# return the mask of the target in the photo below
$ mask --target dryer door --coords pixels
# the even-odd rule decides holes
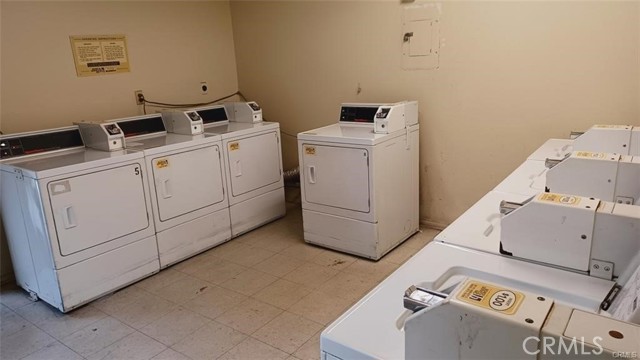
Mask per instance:
[[[303,144],[303,162],[302,166],[305,196],[306,202],[367,213],[370,211],[369,182],[369,153],[367,149],[309,144]]]
[[[222,172],[218,145],[214,145],[192,150],[156,157],[151,162],[160,221],[166,221],[184,214],[216,204],[224,200]]]
[[[226,146],[226,150],[229,167],[231,192],[233,196],[239,196],[251,191],[281,181],[281,171],[280,150],[277,131],[236,140],[229,140]]]
[[[147,228],[149,224],[140,163],[123,166],[64,179],[58,179],[47,184],[61,255],[66,256],[86,249],[133,233]]]

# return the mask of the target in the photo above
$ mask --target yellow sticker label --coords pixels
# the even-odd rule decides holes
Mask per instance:
[[[169,162],[168,159],[161,159],[156,161],[156,168],[161,169],[169,166]]]
[[[597,128],[612,128],[621,129],[625,129],[629,126],[625,125],[595,125],[592,127]]]
[[[587,158],[599,159],[603,159],[605,158],[607,154],[605,153],[599,153],[584,151],[580,151],[576,153],[576,157]]]
[[[517,291],[503,288],[495,285],[483,283],[477,281],[469,280],[464,286],[462,290],[457,296],[458,300],[483,308],[500,312],[507,315],[512,315],[516,313],[520,305],[523,301],[525,297],[522,293]]]
[[[312,147],[309,146],[305,147],[305,154],[310,155],[315,155],[316,151],[315,147]]]
[[[229,149],[230,151],[239,150],[239,142],[232,142],[234,143],[229,143]]]
[[[539,198],[540,201],[545,201],[558,203],[566,205],[577,205],[580,201],[580,197],[573,196],[561,194],[549,193],[542,193]]]

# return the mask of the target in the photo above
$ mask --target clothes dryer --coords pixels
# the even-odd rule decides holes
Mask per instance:
[[[285,203],[280,134],[279,123],[262,121],[262,111],[255,101],[248,103],[236,103],[196,108],[188,111],[197,113],[203,122],[205,133],[218,135],[222,140],[222,153],[224,172],[228,189],[229,207],[231,226],[231,236],[235,237],[285,215],[286,209]],[[233,116],[228,114],[233,111]]]
[[[129,118],[114,120],[124,132],[128,149],[144,154],[144,160],[149,177],[154,220],[156,227],[160,264],[163,268],[228,240],[231,236],[227,193],[224,175],[220,135],[209,134],[187,135],[167,133],[160,113]]]
[[[29,292],[34,299],[39,298],[65,312],[154,273],[159,270],[158,253],[146,170],[142,153],[122,149],[123,137],[115,124],[107,124],[101,128],[107,140],[107,127],[113,132],[108,139],[118,142],[120,150],[102,151],[85,148],[78,126],[0,136],[2,204],[2,215],[17,284]]]
[[[418,143],[417,102],[404,102],[395,104],[342,104],[339,123],[298,134],[298,148],[301,184],[304,236],[306,242],[377,260],[417,231],[419,226],[418,195]],[[382,130],[395,127],[397,123],[394,119],[401,120],[401,129],[389,133]]]

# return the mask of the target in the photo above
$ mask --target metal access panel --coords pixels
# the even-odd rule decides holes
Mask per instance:
[[[230,173],[230,181],[231,191],[233,196],[239,196],[248,192],[279,182],[281,179],[281,172],[280,151],[278,133],[275,131],[268,133],[240,139],[236,140],[230,140],[226,145],[226,150]]]
[[[215,145],[193,150],[153,158],[151,163],[155,188],[155,195],[157,200],[159,217],[160,221],[166,221],[179,216],[220,202],[224,200],[224,195],[220,156],[220,148]]]
[[[54,219],[61,255],[66,256],[119,238],[144,229],[149,226],[149,221],[145,199],[142,174],[140,164],[132,164],[124,166],[95,172],[79,176],[56,180],[48,183],[47,188]]]
[[[367,213],[370,211],[369,170],[369,153],[367,149],[309,144],[303,144],[302,155],[303,161],[302,176],[305,183],[304,189],[306,202]]]

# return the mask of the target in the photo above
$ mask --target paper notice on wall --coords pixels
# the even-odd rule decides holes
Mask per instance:
[[[97,35],[95,36],[70,36],[71,45],[75,63],[77,74],[80,77],[121,73],[130,71],[128,57],[128,51],[125,35]]]

